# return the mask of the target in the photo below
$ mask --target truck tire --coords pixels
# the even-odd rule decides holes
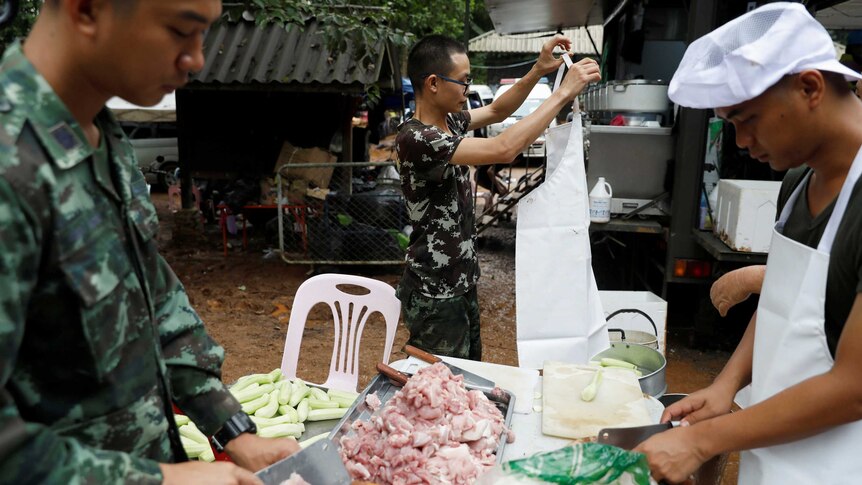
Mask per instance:
[[[166,161],[157,168],[161,172],[158,177],[159,183],[163,186],[165,190],[172,185],[176,185],[179,184],[179,179],[177,175],[177,170],[179,167],[178,162],[172,161]]]

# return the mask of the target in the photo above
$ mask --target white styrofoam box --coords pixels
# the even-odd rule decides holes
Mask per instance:
[[[666,336],[667,302],[654,293],[647,291],[616,291],[600,290],[599,294],[603,309],[606,317],[617,310],[626,309],[637,309],[647,314],[656,325],[655,331],[649,321],[641,315],[636,313],[622,313],[613,317],[608,323],[608,328],[621,328],[625,330],[637,330],[652,334],[657,331],[659,350],[664,356],[666,352]]]
[[[781,182],[773,181],[733,180],[720,180],[718,188],[718,207],[714,209],[716,222],[713,232],[733,250],[748,252],[768,252],[772,236],[777,204],[778,194]]]

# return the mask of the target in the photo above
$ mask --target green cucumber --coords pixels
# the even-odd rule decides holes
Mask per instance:
[[[346,414],[347,410],[346,408],[337,408],[333,409],[314,409],[308,412],[307,421],[320,421],[334,419],[340,419]]]
[[[594,400],[597,394],[599,386],[602,380],[602,369],[600,368],[596,370],[596,371],[590,383],[582,390],[581,397],[583,401],[589,402]]]

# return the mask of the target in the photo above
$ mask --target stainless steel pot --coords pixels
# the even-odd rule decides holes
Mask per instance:
[[[613,328],[608,328],[609,335],[611,342],[633,343],[647,346],[659,350],[658,337],[658,332],[656,324],[647,313],[639,309],[631,308],[633,309],[620,309],[609,314],[605,319],[609,324],[613,318],[621,314],[637,314],[642,316],[650,325],[653,333],[642,331],[629,329]]]
[[[668,90],[668,83],[654,80],[628,80],[626,81],[612,81],[607,83],[606,94],[606,102],[603,109],[608,111],[619,112],[664,112],[670,109],[670,101],[667,94]]]
[[[652,348],[642,345],[619,342],[613,344],[607,349],[593,356],[590,360],[599,360],[603,358],[613,358],[629,362],[636,365],[643,375],[639,379],[639,383],[643,392],[657,398],[661,397],[666,392],[667,388],[665,377],[666,365],[666,360],[660,352]]]

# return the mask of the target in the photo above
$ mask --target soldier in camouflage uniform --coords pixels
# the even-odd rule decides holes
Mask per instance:
[[[396,139],[396,144],[403,190],[413,230],[406,258],[407,266],[396,293],[402,302],[403,316],[410,335],[408,343],[435,354],[481,360],[480,320],[476,286],[480,273],[476,251],[476,235],[473,200],[468,166],[511,162],[544,131],[556,114],[574,99],[587,84],[601,79],[596,61],[587,58],[575,64],[558,90],[534,112],[494,138],[465,138],[466,132],[505,120],[521,105],[539,79],[558,68],[563,60],[554,58],[552,52],[556,45],[568,50],[571,41],[559,34],[544,45],[538,60],[529,73],[490,105],[468,111],[464,109],[471,80],[470,65],[464,46],[452,39],[441,36],[429,36],[419,41],[411,50],[408,60],[408,73],[416,94],[415,116],[402,125]]]
[[[248,469],[260,469],[297,449],[290,440],[268,440],[245,432],[227,443],[226,450],[235,463],[172,463],[186,461],[173,416],[173,402],[210,436],[241,408],[219,378],[225,351],[206,334],[202,321],[190,305],[185,290],[156,248],[158,221],[128,139],[103,103],[115,93],[137,104],[154,104],[166,93],[184,83],[190,71],[202,68],[202,31],[221,14],[219,0],[113,0],[105,3],[82,0],[48,0],[25,44],[10,46],[0,65],[0,482],[14,483],[260,483]]]

